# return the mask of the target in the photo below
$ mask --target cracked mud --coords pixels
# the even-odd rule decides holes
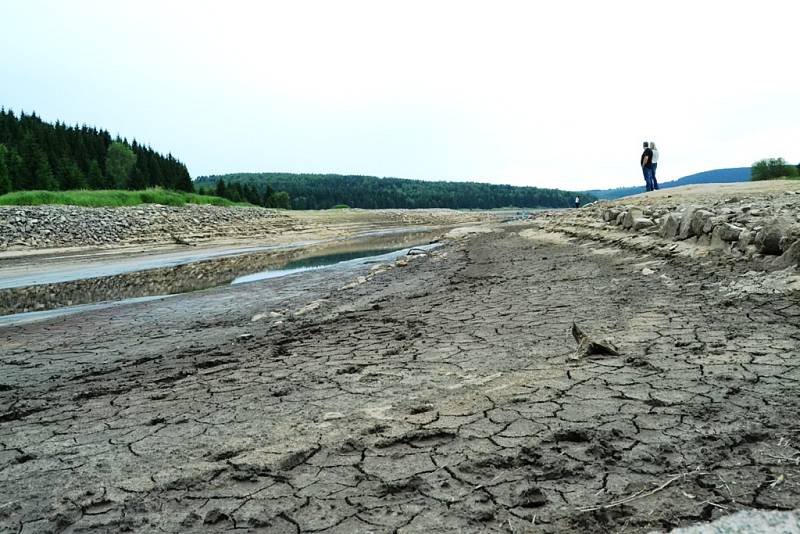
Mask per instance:
[[[645,532],[690,524],[747,509],[792,510],[800,503],[800,405],[800,307],[796,294],[727,295],[720,289],[747,271],[744,265],[705,266],[687,258],[658,259],[631,251],[593,254],[592,243],[529,239],[510,227],[456,242],[341,291],[344,281],[323,272],[228,288],[0,330],[0,532],[105,532],[109,531],[420,532],[470,531],[523,532]],[[620,354],[571,358],[577,348],[569,331],[573,322],[614,342]],[[251,322],[255,313],[269,318]]]

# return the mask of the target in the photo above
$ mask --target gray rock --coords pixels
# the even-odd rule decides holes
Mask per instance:
[[[681,223],[681,215],[677,213],[669,213],[664,219],[661,225],[660,234],[663,237],[667,239],[673,240],[677,237]]]
[[[730,250],[733,246],[731,242],[732,240],[723,239],[722,235],[724,231],[722,226],[715,226],[711,234],[710,245],[712,248],[724,250]]]
[[[676,238],[679,240],[684,240],[694,236],[695,234],[692,228],[692,220],[695,212],[699,208],[691,206],[685,209],[681,216],[681,221]]]
[[[706,224],[709,220],[714,214],[710,211],[702,209],[697,209],[692,213],[690,225],[691,225],[691,230],[693,235],[699,235],[697,236],[703,235]]]
[[[614,222],[619,214],[619,210],[617,210],[612,208],[603,211],[603,217],[602,217],[605,222]]]
[[[727,242],[731,242],[739,240],[739,238],[744,229],[745,228],[728,223],[723,223],[715,228],[718,233],[720,239]]]
[[[783,268],[791,266],[800,266],[800,240],[796,240],[791,245],[787,246],[784,252],[778,260],[778,266]]]
[[[638,217],[634,219],[632,226],[633,230],[637,231],[654,226],[653,220],[643,217]]]
[[[760,253],[768,255],[780,255],[784,250],[784,242],[786,238],[790,236],[790,227],[786,220],[775,218],[766,222],[763,226],[757,233],[755,237],[755,245]]]
[[[634,227],[634,221],[639,218],[643,218],[643,214],[642,210],[632,208],[625,213],[622,223],[623,228],[628,229]]]

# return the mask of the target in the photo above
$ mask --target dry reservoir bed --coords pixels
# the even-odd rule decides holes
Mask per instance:
[[[729,294],[725,288],[746,268],[732,263],[710,269],[686,257],[660,260],[620,250],[596,250],[593,244],[520,237],[518,225],[460,240],[354,285],[347,282],[368,272],[320,272],[226,288],[0,330],[0,532],[94,531],[435,532],[467,531],[528,532],[646,532],[706,520],[747,508],[794,510],[800,501],[798,395],[800,391],[800,307],[796,294]],[[613,340],[622,355],[570,359],[576,345],[567,332],[574,320],[588,333]]]

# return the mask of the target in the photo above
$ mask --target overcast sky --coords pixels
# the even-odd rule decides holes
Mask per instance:
[[[224,1],[70,1],[0,0],[4,28],[0,34],[0,106],[39,114],[44,120],[91,124],[170,152],[186,163],[192,176],[233,172],[283,171],[349,173],[428,179],[470,180],[573,189],[643,184],[638,162],[642,140],[655,140],[660,148],[659,179],[663,181],[709,169],[748,165],[760,158],[781,156],[794,163],[800,162],[800,2],[793,1],[483,1]]]

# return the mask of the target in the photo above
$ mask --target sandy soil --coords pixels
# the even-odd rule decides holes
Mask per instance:
[[[722,184],[704,184],[662,189],[647,193],[643,193],[608,202],[612,204],[634,204],[645,205],[649,203],[656,203],[663,205],[691,203],[700,205],[713,203],[718,201],[763,200],[769,200],[780,196],[788,191],[800,192],[800,180],[772,180],[768,181],[745,182]]]
[[[796,293],[732,294],[728,289],[749,267],[734,261],[710,266],[680,255],[666,259],[541,233],[527,224],[507,224],[477,233],[460,232],[448,246],[375,275],[367,283],[347,284],[364,272],[319,271],[289,278],[213,290],[0,330],[0,532],[90,531],[439,532],[646,532],[707,520],[747,508],[794,509],[799,503],[800,303]],[[577,343],[567,334],[574,320],[590,335],[614,341],[621,355],[571,359]]]

